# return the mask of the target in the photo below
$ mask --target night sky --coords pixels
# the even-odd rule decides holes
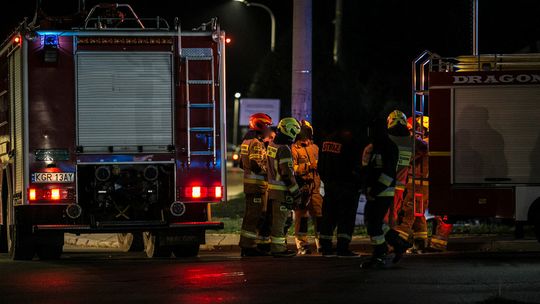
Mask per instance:
[[[383,75],[379,81],[384,84],[386,76],[388,80],[386,90],[387,98],[397,100],[403,105],[407,104],[410,96],[410,61],[424,49],[432,50],[443,56],[455,56],[471,53],[471,5],[469,0],[388,0],[366,1],[344,0],[343,39],[343,57],[345,68],[353,70],[362,78],[376,70]],[[158,15],[168,18],[172,23],[173,16],[179,16],[183,29],[195,27],[215,16],[219,18],[221,26],[233,40],[228,46],[227,59],[228,77],[227,82],[229,102],[236,91],[246,96],[255,73],[269,53],[270,25],[268,14],[260,8],[246,7],[240,3],[229,0],[168,1],[153,0],[149,1],[123,1],[131,4],[140,17],[154,17]],[[540,1],[532,0],[480,0],[480,53],[514,53],[528,47],[529,51],[538,52],[537,43],[540,39]],[[330,62],[332,49],[334,6],[334,0],[314,0],[313,17],[314,74],[318,72],[317,65],[323,62]],[[291,52],[292,0],[258,0],[274,10],[277,21],[277,51],[287,55]],[[35,1],[19,0],[10,2],[10,9],[1,9],[0,14],[0,31],[4,37],[23,17],[33,15]],[[78,1],[43,0],[44,4],[61,13],[76,9]],[[87,0],[87,6],[93,2]]]

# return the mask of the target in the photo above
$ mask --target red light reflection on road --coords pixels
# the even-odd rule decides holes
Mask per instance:
[[[231,290],[230,285],[237,285],[239,290],[246,281],[244,273],[239,269],[235,267],[226,267],[221,265],[211,264],[206,265],[199,265],[176,269],[175,272],[176,286],[182,290],[178,295],[177,300],[181,303],[196,303],[200,304],[211,303],[233,303],[239,300],[238,294]],[[237,288],[231,288],[234,290]]]
[[[181,269],[177,274],[177,278],[181,281],[180,283],[188,284],[197,287],[205,288],[213,284],[223,285],[224,284],[239,284],[244,282],[244,274],[242,271],[238,271],[219,265],[199,265],[197,266],[189,267],[185,269]]]
[[[21,287],[26,286],[33,292],[40,292],[45,293],[50,292],[67,291],[73,289],[73,285],[75,278],[74,276],[68,273],[58,272],[37,272],[24,276],[24,282],[19,282],[22,284],[17,284]]]

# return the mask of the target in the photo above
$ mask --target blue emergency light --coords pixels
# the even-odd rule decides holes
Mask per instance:
[[[43,37],[43,44],[44,46],[56,48],[58,45],[58,35],[52,35],[48,34]]]

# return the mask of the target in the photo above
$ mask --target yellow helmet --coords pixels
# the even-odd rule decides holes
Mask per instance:
[[[405,127],[407,127],[407,119],[406,115],[402,112],[398,110],[394,110],[388,115],[387,122],[387,127],[388,129],[401,125]]]
[[[427,116],[423,116],[423,122],[422,124],[423,128],[429,131],[429,117]],[[409,130],[412,130],[413,128],[413,118],[411,117],[410,116],[407,120],[407,126]],[[421,124],[420,123],[420,117],[416,117],[417,125]]]
[[[423,116],[423,120],[422,125],[428,132],[429,130],[429,117],[427,116]]]
[[[279,122],[278,126],[278,130],[283,134],[289,137],[293,140],[294,140],[300,131],[300,127],[301,128],[299,123],[296,119],[291,117],[286,117],[288,118],[284,118]]]

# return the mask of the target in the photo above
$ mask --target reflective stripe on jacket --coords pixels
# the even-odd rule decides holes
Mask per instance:
[[[265,193],[267,189],[266,160],[266,151],[264,143],[261,139],[256,137],[257,138],[246,139],[242,142],[240,155],[243,169],[244,171],[244,193]]]
[[[291,150],[287,145],[280,145],[273,142],[269,144],[267,151],[267,166],[269,198],[281,200],[284,200],[287,194],[293,194],[299,190],[294,174],[293,167],[293,162]]]

